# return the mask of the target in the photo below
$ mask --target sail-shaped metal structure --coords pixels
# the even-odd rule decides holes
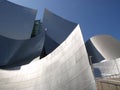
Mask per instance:
[[[12,89],[21,90],[63,90],[96,90],[95,80],[94,79],[88,59],[87,54],[83,40],[82,35],[78,24],[76,27],[64,42],[60,45],[52,52],[48,55],[40,60],[38,58],[29,64],[24,66],[22,66],[20,70],[0,70],[0,89],[3,90],[14,90]]]
[[[6,0],[2,0],[0,3],[0,35],[4,36],[9,38],[22,40],[25,39],[29,39],[31,36],[33,26],[35,17],[37,12],[36,10],[21,6],[10,2]]]
[[[0,54],[0,67],[13,66],[20,65],[28,63],[33,59],[38,56],[39,56],[42,51],[43,46],[44,44],[45,34],[44,30],[40,30],[41,32],[37,35],[35,37],[31,38],[32,30],[33,30],[34,22],[36,14],[36,10],[31,9],[15,4],[5,0],[4,0],[0,2]],[[38,29],[39,31],[39,28]]]
[[[85,46],[80,28],[81,27],[77,24],[64,19],[54,14],[48,10],[45,10],[44,16],[42,24],[42,28],[39,27],[40,23],[35,22],[33,30],[34,34],[31,33],[32,37],[28,39],[18,38],[6,36],[7,34],[3,35],[5,36],[0,36],[0,47],[1,51],[0,60],[0,66],[3,66],[0,70],[0,90],[96,90],[96,86],[94,78],[89,62],[87,52]],[[7,6],[3,4],[1,3],[6,3],[11,6],[11,3],[6,1],[1,1],[3,2],[0,2],[3,6]],[[46,54],[45,55],[44,57],[40,59],[41,52]],[[31,13],[25,12],[29,15]],[[21,31],[22,34],[25,31]],[[17,33],[16,31],[12,34]],[[31,63],[26,63],[28,61]],[[22,9],[24,8],[23,6]],[[24,18],[24,13],[23,16]],[[28,24],[30,23],[25,23]],[[14,30],[16,29],[15,27]],[[35,32],[40,32],[38,33]],[[8,45],[9,47],[6,46]],[[25,65],[22,64],[27,64]]]
[[[46,32],[46,38],[45,45],[46,49],[44,50],[46,50],[46,54],[48,54],[52,51],[64,41],[73,30],[77,25],[77,23],[72,22],[61,17],[53,13],[46,9],[45,8],[43,19],[43,27]]]
[[[116,40],[116,39],[109,35],[99,35],[95,36],[91,38],[86,42],[86,46],[88,54],[88,55],[92,57],[91,59],[93,63],[96,63],[101,61],[105,59],[110,60],[116,59],[120,57],[120,41]]]

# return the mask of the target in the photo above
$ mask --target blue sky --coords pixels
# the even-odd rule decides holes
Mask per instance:
[[[71,21],[73,21],[80,24],[81,29],[85,40],[86,40],[93,36],[101,34],[107,34],[111,35],[116,38],[120,40],[120,0],[8,0],[10,1],[18,4],[38,10],[37,17],[35,18],[40,19],[41,19],[43,15],[44,8],[46,8],[50,10],[58,15]]]

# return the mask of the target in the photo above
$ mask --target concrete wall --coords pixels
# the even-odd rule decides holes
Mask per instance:
[[[40,60],[38,58],[34,60],[34,61],[27,65],[23,66],[18,70],[11,70],[14,69],[16,68],[12,68],[8,70],[4,70],[0,69],[0,90],[96,90],[95,80],[94,79],[88,59],[87,54],[85,47],[80,29],[78,25],[73,31],[67,39],[58,47],[51,53],[47,56],[44,58]]]

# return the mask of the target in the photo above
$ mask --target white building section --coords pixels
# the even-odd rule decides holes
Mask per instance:
[[[116,39],[109,35],[99,35],[95,36],[91,38],[86,42],[86,46],[88,53],[89,56],[92,56],[92,58],[91,58],[94,63],[97,62],[99,62],[105,59],[107,60],[111,60],[116,59],[120,57],[120,41],[116,40]]]

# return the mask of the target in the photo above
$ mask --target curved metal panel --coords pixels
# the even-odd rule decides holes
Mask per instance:
[[[45,44],[44,45],[45,49],[45,53],[46,55],[50,53],[56,48],[60,45],[52,39],[46,34],[45,39]]]
[[[61,44],[68,36],[73,30],[77,25],[78,24],[69,21],[65,19],[63,19],[63,18],[58,16],[46,9],[45,9],[44,13],[43,22],[43,26],[46,31],[47,35],[50,37],[59,44]]]
[[[23,64],[28,63],[34,58],[40,55],[41,52],[44,44],[45,35],[44,31],[40,33],[40,34],[33,38],[25,40],[16,40],[7,38],[0,36],[0,53],[3,53],[1,54],[0,55],[0,66],[6,65],[7,66],[12,64],[13,65],[19,65]]]
[[[36,10],[31,9],[15,4],[12,3],[6,0],[4,0],[0,2],[0,23],[1,21],[0,26],[0,35],[10,38],[15,39],[29,39],[31,35],[34,22],[34,21],[36,14]]]
[[[80,29],[78,25],[66,40],[51,53],[47,56],[46,57],[41,59],[41,60],[36,59],[28,65],[22,66],[20,70],[9,71],[7,70],[0,70],[0,89],[3,90],[12,90],[14,89],[19,90],[23,89],[21,90],[96,90],[95,80],[94,79],[88,59],[87,54],[85,47]]]
[[[45,9],[44,13],[43,22],[43,28],[45,29],[46,33],[49,38],[48,39],[51,39],[52,41],[51,42],[47,40],[46,43],[45,42],[46,48],[50,48],[45,50],[47,51],[45,52],[50,52],[46,54],[48,54],[52,51],[65,40],[68,36],[73,30],[77,25],[78,24],[69,21],[65,19],[63,19],[63,18],[58,16],[46,9]],[[52,44],[53,41],[56,43],[57,44],[53,46],[53,42]],[[46,45],[47,43],[49,43],[49,45]],[[46,40],[47,38],[46,36]]]
[[[115,59],[120,57],[120,42],[115,39],[111,36],[107,35],[99,35],[91,38],[89,38],[91,39],[86,42],[86,46],[89,56],[92,56],[92,58],[91,58],[94,63],[97,62],[98,62],[105,59],[112,60],[110,59]]]

